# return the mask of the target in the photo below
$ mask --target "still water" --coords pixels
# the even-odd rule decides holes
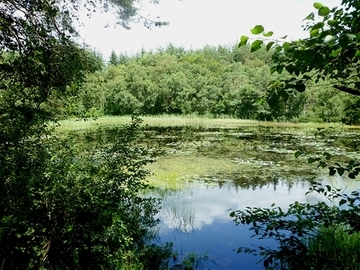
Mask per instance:
[[[329,181],[345,190],[352,190],[359,187],[358,183],[345,184],[340,177],[328,178],[325,171],[318,170],[314,164],[308,165],[306,158],[294,159],[294,153],[297,149],[314,155],[327,151],[339,159],[356,157],[358,148],[358,132],[353,130],[342,131],[334,130],[321,137],[316,136],[318,129],[294,129],[250,127],[241,127],[229,129],[190,130],[185,128],[154,130],[148,133],[147,138],[157,143],[166,150],[166,155],[157,163],[164,166],[168,172],[179,170],[176,166],[183,166],[177,174],[179,181],[183,180],[181,186],[161,193],[162,209],[158,216],[161,221],[159,228],[160,242],[174,242],[174,248],[178,251],[180,259],[190,253],[205,254],[210,258],[201,269],[263,269],[262,263],[256,263],[262,258],[235,252],[238,247],[253,247],[258,245],[275,247],[276,243],[270,240],[259,240],[251,237],[252,233],[246,225],[236,226],[229,216],[229,210],[244,209],[248,206],[269,207],[273,203],[285,209],[291,202],[316,202],[324,199],[315,193],[304,196],[309,186],[308,180],[315,178],[324,181]]]
[[[273,203],[284,208],[292,202],[296,200],[302,202],[311,200],[316,201],[315,195],[305,197],[307,183],[300,183],[296,184],[290,188],[285,183],[281,183],[275,186],[272,183],[266,186],[253,189],[237,189],[227,186],[220,187],[213,184],[203,183],[197,183],[191,185],[185,190],[166,195],[163,200],[163,207],[159,217],[161,221],[159,234],[163,242],[173,242],[175,248],[180,254],[184,254],[193,252],[200,253],[206,253],[216,263],[210,262],[205,263],[206,269],[262,269],[262,263],[256,264],[261,258],[255,256],[241,253],[236,253],[236,249],[241,246],[250,247],[257,244],[274,246],[275,243],[268,240],[261,240],[261,243],[256,243],[255,238],[251,238],[251,233],[245,225],[234,226],[235,224],[229,216],[229,209],[243,209],[247,206],[253,206],[268,207]]]

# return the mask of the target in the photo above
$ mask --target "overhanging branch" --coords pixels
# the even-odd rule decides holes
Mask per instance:
[[[339,85],[334,85],[333,87],[343,92],[358,96],[360,96],[360,91],[359,89],[351,88],[345,86]]]

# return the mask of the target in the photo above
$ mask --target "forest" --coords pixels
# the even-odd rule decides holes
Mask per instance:
[[[156,163],[163,151],[139,140],[156,131],[142,129],[140,117],[156,115],[189,115],[216,118],[250,119],[263,121],[320,122],[359,124],[360,70],[360,5],[358,1],[342,0],[342,5],[331,9],[317,2],[313,4],[315,11],[306,17],[304,29],[310,34],[308,38],[283,43],[269,42],[265,44],[262,37],[272,37],[258,24],[250,32],[261,37],[250,44],[247,36],[241,36],[239,44],[232,46],[205,47],[201,49],[186,49],[171,45],[151,51],[142,51],[134,55],[114,51],[109,60],[77,43],[77,26],[81,9],[90,17],[93,12],[116,12],[120,26],[128,28],[132,22],[143,23],[147,28],[165,26],[168,22],[147,19],[139,14],[135,0],[54,1],[50,0],[23,1],[19,0],[2,0],[0,6],[0,269],[195,269],[196,258],[182,261],[170,242],[159,244],[156,233],[161,197],[143,195],[153,188],[148,183],[149,165]],[[323,183],[310,181],[309,192],[316,192],[333,204],[295,201],[285,208],[272,204],[270,208],[250,207],[228,210],[227,217],[232,219],[234,225],[248,225],[258,239],[274,238],[280,245],[256,250],[240,246],[237,252],[260,253],[264,269],[358,269],[360,255],[358,246],[360,242],[360,194],[358,190],[339,190]],[[249,163],[238,156],[233,143],[245,150],[259,175],[285,165],[274,164],[281,155],[302,159],[315,168],[340,179],[357,179],[360,172],[358,157],[358,135],[354,132],[349,135],[353,151],[348,161],[342,154],[347,147],[341,141],[343,133],[339,132],[340,142],[334,148],[328,147],[332,139],[298,148],[300,139],[283,151],[275,143],[280,136],[286,139],[292,137],[282,131],[269,139],[269,147],[249,142],[251,136],[261,141],[272,133],[265,127],[263,133],[239,129],[232,135],[234,140],[216,148],[214,143],[225,141],[214,137],[190,143],[187,139],[179,145],[200,150],[195,158],[203,157],[206,164],[216,164],[212,155],[216,149],[220,168],[241,168],[237,175],[243,181],[246,170],[238,164]],[[98,118],[107,115],[133,115],[128,124],[109,130],[99,129],[77,132],[59,132],[61,120]],[[179,127],[175,132],[193,139],[208,132]],[[189,148],[182,151],[175,149],[182,166]],[[174,146],[174,136],[160,136],[160,142],[170,140],[169,145]],[[270,153],[273,160],[256,159],[262,153]],[[230,154],[226,167],[221,154]],[[188,163],[200,167],[192,156]],[[268,177],[275,183],[278,179],[274,173]]]
[[[215,118],[234,118],[267,121],[318,122],[342,122],[348,124],[358,124],[358,106],[359,98],[354,98],[331,87],[328,78],[317,83],[313,80],[307,82],[309,90],[301,93],[290,88],[283,94],[279,102],[273,100],[275,89],[268,86],[279,77],[291,78],[285,70],[281,75],[271,74],[270,69],[273,63],[272,56],[274,52],[262,49],[250,54],[250,46],[221,46],[215,47],[207,46],[201,49],[188,50],[170,44],[165,47],[152,51],[143,51],[130,56],[125,53],[112,51],[110,58],[106,61],[97,52],[89,52],[96,64],[96,71],[87,73],[85,82],[80,85],[78,95],[70,100],[67,107],[62,106],[64,117],[84,117],[108,115],[164,115],[164,114],[205,116]]]

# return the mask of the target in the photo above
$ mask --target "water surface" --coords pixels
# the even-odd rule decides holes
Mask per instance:
[[[358,130],[345,130],[333,129],[329,130],[286,128],[256,127],[218,128],[201,128],[173,127],[171,128],[147,128],[146,137],[148,141],[165,149],[166,153],[155,165],[155,178],[162,176],[164,180],[167,174],[172,176],[182,183],[175,188],[163,186],[153,193],[163,198],[162,209],[159,215],[160,221],[159,234],[162,242],[172,242],[181,257],[192,252],[201,254],[206,253],[216,262],[205,262],[205,269],[263,269],[262,264],[256,264],[262,258],[242,253],[237,254],[235,250],[240,246],[249,247],[256,245],[269,245],[274,247],[276,243],[270,240],[259,240],[252,238],[247,226],[236,226],[229,216],[229,210],[244,209],[248,206],[269,207],[273,203],[285,209],[293,201],[306,202],[316,202],[323,199],[319,194],[304,195],[309,186],[308,180],[315,179],[333,182],[337,180],[344,181],[339,176],[330,179],[326,174],[326,170],[318,170],[314,164],[308,164],[307,157],[294,158],[295,151],[299,150],[314,155],[329,151],[338,161],[357,157],[358,145]],[[359,187],[356,181],[346,187],[350,190]]]

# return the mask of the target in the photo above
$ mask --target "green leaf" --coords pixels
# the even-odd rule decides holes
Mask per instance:
[[[279,93],[282,99],[286,104],[289,98],[289,94],[288,91],[286,91],[285,89],[279,92]]]
[[[357,50],[355,54],[356,57],[360,58],[360,50]]]
[[[325,6],[321,7],[318,11],[318,15],[323,17],[327,16],[330,12],[330,9],[328,7]]]
[[[254,52],[260,49],[262,44],[263,44],[263,41],[261,40],[255,40],[251,45],[251,52]]]
[[[270,73],[272,74],[276,72],[277,70],[277,66],[271,66],[270,69]]]
[[[339,202],[339,206],[340,206],[346,203],[347,201],[345,199],[341,199]]]
[[[311,31],[313,31],[324,27],[324,23],[323,22],[319,22],[317,23],[311,27]]]
[[[301,93],[305,91],[306,89],[306,87],[304,83],[297,83],[294,87],[296,91],[297,91]]]
[[[322,154],[326,157],[326,161],[327,160],[331,159],[331,154],[327,152],[325,152]]]
[[[340,176],[342,176],[344,174],[345,170],[344,168],[340,167],[336,169],[338,170],[337,171]]]
[[[276,68],[277,73],[281,74],[284,68],[284,65],[277,65]]]
[[[282,46],[284,50],[286,50],[292,45],[288,42],[284,42]]]
[[[265,37],[270,37],[275,33],[272,31],[270,31],[266,33],[264,31],[263,35]]]
[[[356,39],[356,35],[349,33],[346,34],[346,35],[349,40],[351,40]]]
[[[303,21],[308,20],[312,20],[313,21],[315,16],[314,12],[311,12],[308,16],[303,19]]]
[[[273,44],[276,44],[274,43],[276,42],[272,41],[270,42],[266,45],[266,49],[268,52],[271,48]]]
[[[264,27],[261,25],[257,25],[252,29],[250,30],[252,34],[256,35],[262,33],[264,31]]]
[[[309,159],[308,157],[308,163],[313,163],[320,160],[320,158],[314,158],[310,157]]]
[[[323,5],[321,3],[317,2],[316,1],[313,5],[314,8],[319,9],[323,7]]]
[[[247,36],[243,36],[243,34],[240,38],[240,43],[239,41],[238,47],[242,47],[242,46],[246,45],[249,38]]]
[[[327,21],[328,25],[332,26],[336,26],[338,23],[338,21],[334,20],[329,20]]]
[[[294,157],[297,158],[303,153],[301,151],[297,151],[294,153]]]
[[[319,31],[319,29],[314,29],[316,30],[312,30],[310,33],[310,37],[312,37],[312,38],[318,35]]]
[[[334,46],[337,39],[337,38],[331,35],[327,35],[324,40],[324,43],[328,45],[329,47],[333,47]]]
[[[295,71],[295,66],[293,65],[287,65],[285,68],[289,74],[293,74]],[[287,85],[288,89],[290,86],[290,89],[293,85],[292,83],[289,85]]]
[[[279,95],[275,94],[273,94],[267,101],[267,102],[270,107],[270,108],[275,109],[278,107],[279,97]]]
[[[342,50],[342,48],[338,48],[337,50],[332,50],[331,55],[333,57],[337,57],[340,53]]]

